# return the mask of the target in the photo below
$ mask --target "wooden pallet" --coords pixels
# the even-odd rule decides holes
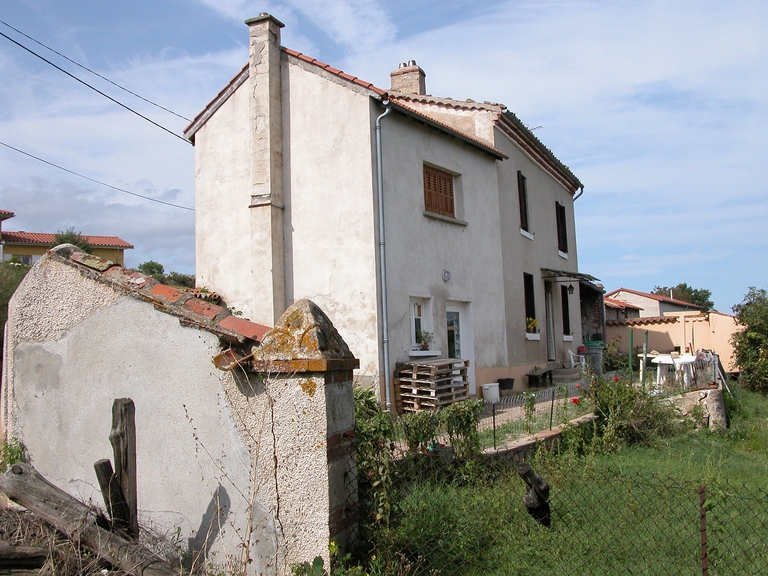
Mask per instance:
[[[417,412],[427,410],[435,410],[439,408],[469,398],[468,373],[469,361],[453,359],[430,360],[432,361],[399,363],[396,368],[395,381],[395,394],[398,401],[398,407],[405,411]]]

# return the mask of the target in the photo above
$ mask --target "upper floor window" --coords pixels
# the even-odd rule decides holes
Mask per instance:
[[[425,211],[456,219],[454,191],[454,176],[450,174],[429,166],[424,165],[423,169],[424,181],[424,191]]]
[[[521,171],[517,171],[519,208],[520,212],[520,228],[526,232],[530,232],[528,213],[526,179]]]
[[[556,201],[557,234],[558,242],[558,250],[564,254],[568,253],[567,231],[566,220],[566,210],[565,206]]]

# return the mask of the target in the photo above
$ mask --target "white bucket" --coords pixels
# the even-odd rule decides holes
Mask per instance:
[[[487,402],[494,403],[498,403],[500,398],[499,393],[499,383],[490,383],[488,384],[483,384],[482,387],[483,392],[482,393],[483,399]]]

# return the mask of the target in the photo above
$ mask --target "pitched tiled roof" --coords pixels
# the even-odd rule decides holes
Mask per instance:
[[[669,303],[680,306],[690,307],[698,309],[704,309],[701,306],[684,301],[665,296],[647,293],[625,288],[622,287],[607,294],[606,297],[610,297],[620,292],[628,292],[640,296],[649,298],[661,302]]]
[[[182,325],[195,327],[215,334],[226,342],[243,344],[259,342],[271,328],[232,315],[227,308],[196,297],[193,293],[162,284],[151,277],[118,265],[111,261],[88,254],[69,244],[65,244],[52,249],[49,254],[70,265],[77,267],[94,275],[100,281],[105,282],[117,289],[154,305],[156,309],[177,317]]]
[[[55,234],[51,233],[41,233],[18,231],[4,231],[2,234],[2,241],[6,244],[28,244],[49,246],[53,247],[55,243]],[[114,236],[105,236],[83,235],[83,238],[87,240],[93,247],[100,248],[132,249],[134,246],[118,237]]]
[[[0,209],[0,220],[3,220],[11,218],[15,216],[14,212],[4,210]]]
[[[469,110],[483,110],[493,112],[500,113],[507,108],[503,104],[488,102],[476,102],[470,99],[466,100],[458,100],[447,97],[438,97],[430,95],[414,94],[394,91],[390,91],[389,94],[392,99],[398,100],[415,102],[423,104],[432,104],[445,107]]]
[[[490,145],[486,142],[482,140],[448,125],[441,121],[431,117],[424,113],[402,103],[403,102],[393,100],[392,102],[396,109],[400,109],[405,111],[411,116],[441,131],[458,138],[500,159],[509,158],[504,152]]]
[[[630,309],[643,310],[643,308],[634,305],[629,303],[618,300],[612,298],[604,297],[604,302],[607,307],[622,309]]]
[[[461,110],[482,110],[496,114],[496,125],[512,140],[538,162],[547,168],[549,172],[572,192],[579,188],[583,188],[582,184],[569,168],[559,160],[549,148],[544,145],[538,137],[503,104],[499,103],[485,102],[480,103],[472,100],[463,101],[429,95],[409,94],[398,92],[391,92],[390,96],[392,100],[399,103],[408,102],[424,105],[434,105],[444,108],[451,108]],[[422,110],[422,114],[430,114]]]

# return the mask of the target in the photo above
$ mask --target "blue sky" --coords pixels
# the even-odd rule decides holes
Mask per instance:
[[[268,11],[284,22],[282,43],[385,88],[397,63],[414,58],[426,71],[429,94],[504,103],[530,126],[541,126],[535,133],[585,183],[585,193],[576,203],[579,270],[599,277],[609,291],[622,286],[645,291],[682,282],[712,291],[716,307],[725,312],[742,299],[749,286],[768,287],[768,186],[763,174],[768,158],[768,3],[756,1],[595,1],[266,0],[130,0],[0,0],[0,19],[147,98],[191,119],[247,61],[247,29],[242,20]],[[194,190],[193,148],[104,99],[0,37],[0,141],[101,181],[173,203],[192,206]],[[176,271],[194,270],[194,218],[191,212],[142,201],[51,168],[0,146],[0,208],[16,212],[6,230],[55,231],[73,227],[87,234],[118,235],[137,246],[126,255],[129,267],[151,258]],[[0,24],[0,30],[177,133],[187,122],[125,94],[69,64]]]

